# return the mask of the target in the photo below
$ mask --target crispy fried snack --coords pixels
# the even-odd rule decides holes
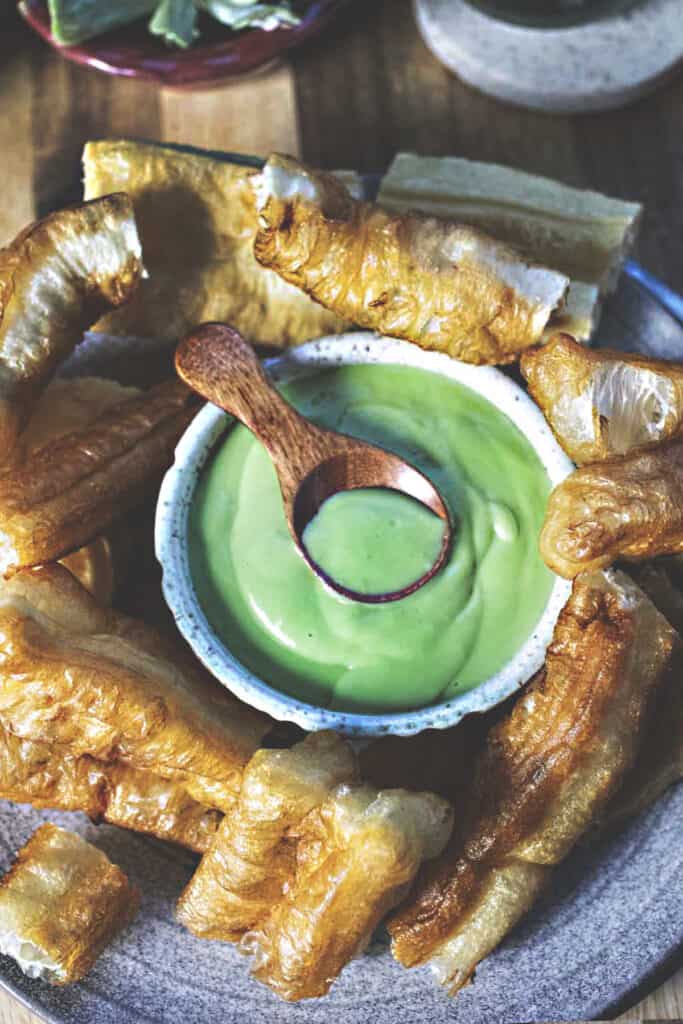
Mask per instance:
[[[468,981],[476,967],[532,905],[553,871],[603,810],[634,764],[651,700],[663,682],[671,660],[681,654],[677,634],[633,582],[622,573],[613,572],[580,576],[559,619],[544,667],[508,716],[492,730],[477,762],[471,796],[445,854],[423,875],[413,898],[388,922],[395,957],[406,966],[429,963],[442,984],[453,993]]]
[[[60,985],[76,982],[85,976],[107,944],[134,916],[138,908],[139,896],[122,871],[108,860],[105,854],[76,834],[46,823],[39,828],[19,853],[11,870],[0,882],[0,952],[13,957],[26,975]]]
[[[566,334],[558,334],[542,347],[524,352],[520,365],[532,396],[541,408],[562,447],[576,464],[596,462],[670,439],[683,433],[683,365],[605,349],[589,350]]]
[[[530,263],[514,250],[467,226],[414,213],[389,213],[377,205],[354,200],[342,184],[329,174],[312,171],[290,157],[272,156],[258,181],[260,225],[254,250],[257,259],[328,308],[366,328],[408,340],[428,349],[437,349],[470,363],[504,363],[513,360],[522,350],[539,341],[553,311],[562,303],[569,283],[564,275]]]
[[[93,377],[82,377],[71,379],[54,379],[38,401],[26,428],[22,433],[3,468],[17,467],[49,443],[70,433],[84,428],[100,415],[118,403],[139,393],[137,389],[123,386],[112,380]],[[115,540],[106,536],[100,536],[84,547],[60,560],[98,600],[102,604],[111,604],[120,565],[120,537]]]
[[[548,567],[565,578],[608,566],[620,557],[637,561],[683,551],[683,440],[677,439],[660,445],[655,448],[584,466],[560,483],[551,493],[540,538],[540,551]]]
[[[332,731],[311,734],[290,750],[260,750],[255,753],[245,770],[237,806],[223,821],[213,844],[180,898],[177,909],[178,920],[198,937],[236,941],[250,928],[259,923],[282,896],[283,890],[294,874],[295,845],[288,839],[288,833],[340,783],[353,781],[357,775],[356,759],[349,745]]]
[[[100,761],[87,755],[73,757],[67,748],[41,741],[20,738],[7,729],[0,727],[0,798],[19,803],[30,803],[33,807],[85,812],[94,822],[104,821],[170,841],[199,852],[207,851],[222,818],[221,812],[193,800],[181,784],[160,777],[152,771],[138,770],[122,763]]]
[[[8,574],[22,568],[56,560],[85,544],[137,504],[159,481],[172,459],[175,445],[198,407],[196,397],[179,381],[171,381],[118,404],[104,413],[83,430],[69,434],[41,448],[21,465],[0,476],[0,572]]]
[[[129,305],[105,317],[98,328],[109,333],[180,338],[198,323],[209,321],[228,321],[253,343],[284,347],[343,330],[348,325],[271,272],[260,267],[253,256],[253,242],[258,223],[251,182],[255,169],[211,157],[200,152],[183,152],[162,146],[122,140],[106,140],[87,143],[83,156],[86,199],[120,189],[132,196],[149,274]]]
[[[141,252],[131,201],[127,196],[119,193],[57,212],[26,228],[9,247],[0,251],[0,451],[9,452],[56,367],[73,349],[85,331],[107,310],[127,302],[135,290],[142,270]]]
[[[295,879],[260,927],[244,936],[242,949],[255,953],[253,974],[283,998],[292,1001],[324,995],[348,961],[362,951],[382,918],[404,897],[423,860],[437,856],[446,844],[452,825],[452,809],[447,802],[431,793],[416,793],[398,789],[381,791],[369,786],[352,787],[342,785],[298,826],[297,870]]]
[[[54,565],[20,573],[0,585],[0,725],[17,737],[68,752],[70,758],[122,764],[176,784],[197,803],[225,811],[233,806],[241,782],[242,770],[270,726],[270,719],[247,708],[169,649],[167,642],[147,626],[99,606],[63,567]]]

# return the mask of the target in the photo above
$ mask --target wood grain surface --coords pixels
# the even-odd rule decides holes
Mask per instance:
[[[82,145],[87,139],[113,135],[151,138],[261,154],[276,150],[293,152],[325,167],[348,167],[371,172],[384,170],[397,150],[456,155],[504,163],[647,204],[638,256],[646,267],[683,292],[683,76],[628,109],[602,115],[555,117],[521,111],[488,99],[465,87],[429,56],[413,24],[410,0],[357,0],[330,33],[266,74],[206,92],[173,93],[69,65],[32,35],[16,15],[10,0],[0,0],[0,159],[3,193],[0,205],[0,245],[9,240],[30,218],[73,196]],[[683,969],[621,1020],[683,1020]],[[0,1024],[36,1024],[37,1019],[9,997],[0,993]]]

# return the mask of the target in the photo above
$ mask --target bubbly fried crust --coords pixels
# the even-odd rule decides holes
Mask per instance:
[[[56,560],[85,544],[140,502],[158,483],[172,459],[175,445],[198,407],[196,397],[179,381],[172,381],[117,404],[80,431],[71,433],[41,448],[20,465],[0,476],[0,571],[7,574],[22,568]]]
[[[287,834],[340,783],[354,780],[357,775],[356,759],[349,745],[332,731],[311,734],[290,750],[260,750],[255,753],[245,770],[237,806],[224,820],[212,845],[178,902],[177,919],[198,937],[236,941],[270,911],[294,873],[294,846]]]
[[[608,566],[620,557],[638,561],[664,554],[672,554],[683,551],[683,440],[673,440],[651,449],[583,466],[555,487],[549,498],[539,544],[542,558],[553,571],[567,578]]]
[[[139,904],[139,895],[120,868],[111,863],[104,853],[75,834],[46,823],[39,828],[19,853],[11,871],[0,880],[0,951],[13,955],[24,972],[62,986],[77,981],[86,975],[104,948],[135,914]]]
[[[84,428],[109,408],[139,393],[138,389],[123,386],[113,380],[94,377],[81,377],[69,379],[56,379],[52,381],[38,401],[28,423],[11,452],[4,468],[16,467],[48,444],[70,433]],[[101,535],[85,546],[60,560],[102,604],[111,604],[115,587],[121,574],[121,536],[115,539]]]
[[[298,838],[296,878],[261,926],[243,937],[242,949],[255,953],[253,974],[283,998],[292,1001],[324,995],[348,961],[363,950],[383,916],[403,898],[423,859],[436,856],[446,844],[452,825],[452,810],[447,802],[431,793],[416,793],[398,789],[381,792],[370,786],[351,787],[342,785],[296,829]]]
[[[74,758],[67,749],[44,741],[23,739],[0,727],[0,798],[41,808],[83,812],[96,822],[103,821],[137,831],[144,832],[200,852],[207,850],[223,816],[220,812],[192,799],[182,785],[160,777],[151,771],[139,770],[124,764],[99,761],[87,755]]]
[[[390,213],[379,206],[354,200],[342,184],[329,174],[315,172],[289,157],[273,156],[258,181],[260,224],[254,250],[257,259],[330,309],[364,327],[413,342],[424,348],[441,350],[470,363],[506,363],[515,358],[520,351],[539,341],[553,310],[561,304],[569,284],[566,276],[527,262],[518,252],[470,227],[413,213]]]
[[[0,724],[22,739],[46,743],[67,751],[72,758],[90,757],[97,761],[121,763],[179,784],[194,801],[223,811],[233,806],[240,785],[242,770],[270,726],[270,719],[240,704],[221,687],[176,655],[155,631],[110,609],[102,609],[64,568],[54,565],[20,573],[0,588]]]
[[[662,682],[671,660],[681,652],[677,634],[634,583],[622,573],[595,573],[579,577],[557,624],[544,667],[505,719],[490,732],[485,749],[477,760],[471,797],[445,854],[425,872],[411,901],[388,922],[395,957],[406,966],[430,962],[440,980],[453,993],[469,980],[478,962],[495,947],[532,904],[552,873],[593,821],[598,818],[634,763],[651,699]]]
[[[142,269],[141,251],[131,201],[126,195],[119,193],[56,212],[28,227],[5,249],[0,250],[0,452],[10,452],[34,405],[59,363],[71,352],[86,330],[107,310],[125,304],[135,291]]]
[[[606,349],[590,350],[565,334],[557,334],[547,344],[524,353],[519,364],[532,396],[541,408],[562,447],[576,464],[595,462],[670,439],[683,433],[683,365]]]
[[[258,224],[251,183],[256,170],[198,153],[181,152],[166,147],[124,140],[105,140],[87,143],[83,156],[86,199],[120,189],[128,193],[133,201],[149,273],[130,304],[106,316],[98,328],[113,334],[179,338],[203,321],[228,321],[253,343],[284,347],[343,330],[348,325],[256,262],[252,245]]]

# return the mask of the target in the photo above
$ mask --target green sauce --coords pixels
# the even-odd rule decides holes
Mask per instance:
[[[422,577],[431,569],[439,556],[445,524],[424,505],[398,492],[376,488],[364,488],[338,493],[327,500],[303,532],[303,542],[310,556],[333,580],[350,590],[362,594],[390,593],[401,590]]]
[[[531,445],[506,416],[472,390],[428,371],[399,366],[357,365],[325,370],[284,387],[288,400],[317,423],[390,448],[429,475],[449,506],[457,529],[449,562],[430,582],[405,599],[384,604],[357,603],[334,592],[318,579],[297,550],[287,528],[275,472],[265,450],[242,425],[231,428],[203,473],[191,508],[189,524],[190,567],[198,596],[212,627],[241,662],[277,689],[313,704],[366,713],[406,710],[445,700],[484,681],[500,669],[528,638],[544,610],[553,579],[539,557],[537,543],[551,482]]]

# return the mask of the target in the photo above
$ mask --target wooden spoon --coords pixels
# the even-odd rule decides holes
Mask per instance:
[[[236,417],[261,441],[271,456],[279,481],[288,526],[299,551],[312,569],[329,587],[349,598],[363,603],[382,603],[402,599],[420,588],[444,566],[450,552],[453,530],[448,509],[439,492],[426,476],[393,453],[343,434],[319,428],[301,415],[282,397],[267,377],[252,347],[230,326],[218,323],[208,323],[199,327],[180,343],[175,354],[175,365],[180,378],[204,398]],[[377,487],[394,489],[424,504],[444,522],[443,538],[437,559],[425,574],[402,589],[384,593],[365,593],[353,591],[334,580],[310,555],[303,542],[304,530],[326,500],[340,491]]]

